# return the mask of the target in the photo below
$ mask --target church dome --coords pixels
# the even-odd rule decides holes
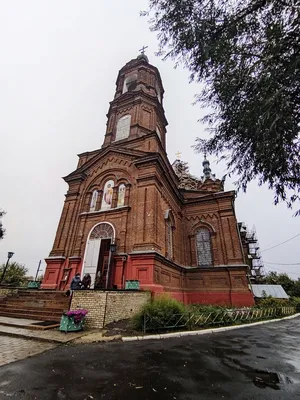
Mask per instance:
[[[149,62],[149,60],[147,56],[145,55],[147,54],[141,53],[143,54],[139,54],[137,57],[137,60],[143,60],[147,62],[148,64]]]

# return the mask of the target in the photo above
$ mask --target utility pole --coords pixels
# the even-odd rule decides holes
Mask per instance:
[[[35,278],[35,282],[36,281],[39,273],[40,271],[41,261],[40,259],[38,266]]]
[[[7,266],[8,268],[10,257],[11,259],[14,254],[14,252],[8,252],[8,256],[6,264],[1,277],[0,284],[1,284],[4,278],[7,268]]]

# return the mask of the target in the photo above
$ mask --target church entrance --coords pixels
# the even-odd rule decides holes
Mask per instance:
[[[114,239],[114,229],[110,224],[106,223],[100,223],[93,228],[89,236],[86,249],[83,270],[83,277],[86,273],[91,275],[91,288],[96,288],[103,289],[107,288],[107,277],[109,266],[111,260],[110,245]]]
[[[101,241],[99,257],[95,281],[95,285],[94,286],[95,288],[104,289],[106,288],[107,276],[108,268],[110,260],[110,249],[111,239],[102,239]]]

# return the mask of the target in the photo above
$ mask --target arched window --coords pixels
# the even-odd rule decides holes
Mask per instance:
[[[125,202],[125,194],[126,188],[125,184],[121,184],[119,187],[118,192],[118,198],[117,207],[119,207],[124,206]]]
[[[98,197],[98,190],[94,190],[92,196],[90,206],[90,211],[95,211]]]
[[[112,240],[114,237],[114,229],[110,224],[106,223],[101,223],[95,226],[90,234],[89,240],[94,240],[111,238]]]
[[[137,74],[132,74],[125,79],[123,87],[123,93],[127,93],[126,92],[135,90],[137,86]]]
[[[174,224],[174,220],[171,210],[167,210],[165,216],[166,237],[166,257],[170,259],[174,258],[173,257],[173,232],[175,227]]]
[[[197,261],[197,265],[200,267],[208,267],[213,265],[212,253],[211,242],[210,233],[208,229],[206,228],[199,228],[196,234],[196,245]]]
[[[115,141],[121,140],[127,138],[129,135],[130,131],[131,115],[125,115],[118,120],[116,128],[116,134]]]
[[[110,180],[105,183],[104,188],[102,202],[101,206],[101,210],[109,209],[112,207],[113,191],[114,185],[114,181],[112,180]]]

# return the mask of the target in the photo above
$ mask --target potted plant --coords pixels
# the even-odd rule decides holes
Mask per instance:
[[[68,332],[73,332],[82,330],[85,321],[85,317],[88,312],[87,310],[83,309],[78,309],[74,310],[71,310],[67,312],[63,313],[62,317],[61,318],[59,330],[61,331]]]

